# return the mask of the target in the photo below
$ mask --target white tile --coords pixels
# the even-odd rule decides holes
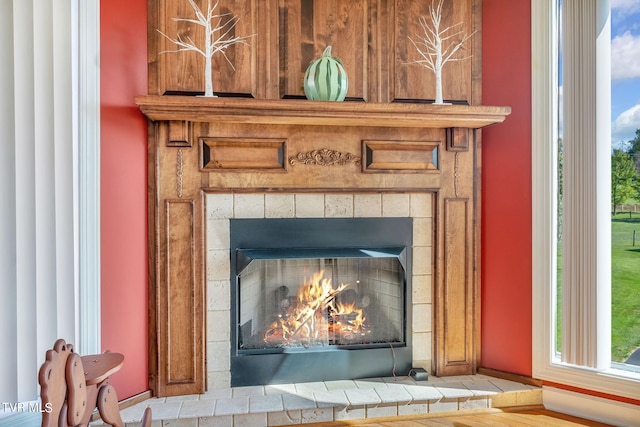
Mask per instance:
[[[169,396],[165,398],[165,402],[180,401],[185,401],[198,400],[200,395],[198,394],[191,394],[189,395]]]
[[[432,282],[433,278],[431,274],[427,274],[423,275],[412,275],[412,303],[417,304],[432,303]]]
[[[198,418],[185,418],[183,419],[176,419],[164,420],[162,423],[162,427],[198,427]]]
[[[467,399],[459,399],[459,410],[480,409],[484,409],[489,408],[489,398],[485,396],[483,397],[475,397]]]
[[[284,410],[284,406],[283,402],[282,395],[268,395],[264,396],[249,396],[249,413],[270,412],[278,412]]]
[[[213,399],[230,398],[231,396],[231,389],[229,388],[223,388],[221,389],[210,389],[205,392],[205,393],[200,395],[200,399],[202,400],[209,399]]]
[[[179,415],[180,418],[185,418],[204,417],[213,416],[214,412],[215,404],[216,400],[195,400],[193,401],[184,401],[180,410]]]
[[[230,313],[227,309],[226,311],[208,311],[207,316],[207,329],[208,341],[217,342],[226,342],[228,348],[230,337]],[[214,371],[221,370],[219,369],[214,369],[210,367],[209,370]]]
[[[439,412],[458,411],[458,399],[442,399],[438,401],[429,402],[429,406],[428,409],[429,413],[435,412]]]
[[[217,372],[207,371],[207,386],[208,390],[230,389],[230,374],[228,371],[222,372]]]
[[[424,275],[431,274],[432,268],[432,248],[424,246],[413,246],[413,275]]]
[[[445,381],[441,378],[443,377],[437,377],[434,375],[430,375],[428,381],[430,385],[437,385],[435,384],[440,383],[444,382]]]
[[[265,385],[265,394],[269,395],[270,394],[296,394],[295,384],[274,384],[272,385]]]
[[[393,376],[391,377],[383,377],[382,380],[390,387],[396,387],[401,388],[402,385],[415,385],[416,381],[412,377],[408,376]]]
[[[233,194],[207,194],[206,199],[206,219],[214,219],[233,218]]]
[[[452,382],[445,382],[434,385],[441,394],[446,398],[468,398],[473,396],[473,393],[468,389],[460,382],[456,383]]]
[[[530,388],[523,384],[516,382],[497,378],[493,378],[489,381],[496,386],[501,390],[505,392],[516,391],[520,391],[529,390]]]
[[[224,250],[222,249],[207,250],[207,266],[206,271],[207,277],[207,281],[224,280],[229,280],[230,264],[230,253],[229,249]]]
[[[406,404],[398,404],[398,416],[407,415],[426,414],[428,411],[428,402],[414,402]]]
[[[324,194],[295,194],[295,216],[298,218],[320,218],[324,217]]]
[[[410,208],[411,216],[415,218],[430,218],[433,216],[432,201],[433,197],[432,193],[411,193],[410,198]]]
[[[233,415],[226,415],[224,416],[202,417],[198,418],[198,427],[233,427]]]
[[[476,374],[474,375],[470,375],[469,378],[470,381],[486,381],[496,378],[483,374]]]
[[[314,409],[303,409],[301,412],[301,419],[302,423],[312,423],[329,422],[333,421],[333,408],[316,408]]]
[[[271,426],[294,425],[299,425],[301,422],[301,410],[292,410],[290,411],[272,412],[267,414],[268,416],[268,425]]]
[[[338,421],[341,420],[347,420],[362,419],[366,418],[366,410],[364,406],[354,407],[334,408],[334,420]]]
[[[227,415],[244,414],[248,413],[248,398],[244,397],[240,398],[217,399],[216,405],[214,413],[216,416],[223,415]]]
[[[382,194],[354,194],[354,217],[382,217]]]
[[[230,368],[230,346],[229,341],[217,341],[215,342],[207,342],[207,370],[212,372],[221,371],[228,371]]]
[[[406,217],[410,216],[409,194],[382,194],[382,217]]]
[[[349,405],[349,401],[346,396],[344,391],[340,390],[334,390],[330,391],[321,391],[313,392],[313,395],[316,402],[317,407],[321,408],[328,407],[335,407],[333,406],[345,407]]]
[[[264,218],[264,194],[234,194],[234,218]]]
[[[376,393],[374,389],[358,389],[354,390],[345,390],[345,393],[351,405],[369,405],[378,404],[382,402],[380,396]]]
[[[307,409],[316,407],[315,401],[312,395],[308,396],[295,395],[289,394],[282,395],[284,407],[286,411],[292,410],[296,410]]]
[[[341,390],[356,389],[357,387],[356,383],[352,380],[334,380],[332,381],[325,381],[325,386],[327,390]]]
[[[325,194],[325,217],[330,218],[348,218],[353,217],[353,194]]]
[[[240,387],[236,387],[232,388],[232,397],[241,397],[260,396],[264,396],[265,392],[264,391],[264,386],[244,386]]]
[[[432,218],[413,218],[413,246],[432,246],[433,242],[433,237]]]
[[[398,405],[395,403],[385,403],[387,404],[369,405],[366,406],[366,418],[392,417],[398,416]]]
[[[293,218],[295,213],[295,198],[294,194],[273,194],[269,193],[265,195],[265,218]]]
[[[438,400],[444,397],[439,390],[432,386],[424,385],[406,385],[405,388],[410,395],[411,395],[413,400],[417,401]]]
[[[230,290],[230,281],[228,280],[215,280],[207,282],[207,310],[212,311],[222,311],[229,312]]]
[[[459,383],[474,381],[474,375],[455,375],[451,376],[444,376],[440,378],[442,382],[446,382]]]
[[[462,383],[476,396],[485,396],[495,394],[500,392],[501,390],[491,382],[487,380],[480,381],[463,381]]]
[[[230,242],[230,236],[229,232],[230,228],[230,224],[228,219],[209,219],[207,222],[206,239],[207,249],[228,249]]]
[[[154,403],[148,404],[152,411],[152,417],[154,420],[177,419],[178,417],[179,411],[182,403],[178,401],[174,402]]]
[[[413,343],[412,355],[414,362],[414,366],[417,367],[416,361],[426,361],[431,360],[432,354],[432,348],[431,344],[432,334],[433,333],[429,332],[424,333],[412,333]],[[421,366],[427,370],[431,365],[429,364],[425,364]]]
[[[319,381],[315,382],[296,383],[295,386],[297,393],[304,392],[309,392],[328,391],[328,390],[324,382]]]
[[[413,332],[417,333],[424,332],[431,332],[432,309],[431,304],[413,304],[413,311],[412,324]]]
[[[387,387],[387,384],[380,378],[371,378],[367,379],[362,379],[354,380],[356,386],[360,389],[385,388]]]
[[[375,390],[378,395],[383,403],[399,402],[406,403],[412,401],[411,395],[400,385],[396,385],[388,384],[388,387],[384,388],[376,388]]]
[[[267,427],[267,413],[251,413],[253,414],[248,414],[234,415],[233,420],[233,427]]]

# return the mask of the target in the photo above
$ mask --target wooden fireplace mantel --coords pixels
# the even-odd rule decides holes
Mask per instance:
[[[291,125],[362,126],[420,128],[463,128],[476,129],[503,122],[511,111],[510,107],[493,106],[439,105],[423,103],[379,103],[357,102],[330,102],[299,100],[281,100],[234,98],[179,96],[138,96],[135,100],[144,114],[151,120],[219,121],[241,123]]]
[[[140,96],[135,100],[149,120],[149,204],[151,333],[151,385],[158,396],[200,393],[206,388],[205,290],[206,282],[204,255],[206,234],[204,192],[366,192],[431,192],[434,198],[433,281],[433,323],[432,374],[441,375],[475,374],[479,361],[479,216],[480,138],[477,129],[504,121],[510,111],[508,107],[450,105],[311,102],[302,100],[267,100],[173,96]],[[329,165],[311,165],[296,163],[291,160],[318,148],[349,155],[358,161]]]

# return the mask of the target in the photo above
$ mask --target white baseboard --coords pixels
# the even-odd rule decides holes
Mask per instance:
[[[636,427],[640,425],[640,406],[574,392],[546,386],[543,386],[543,405],[547,409],[591,420],[620,426]]]

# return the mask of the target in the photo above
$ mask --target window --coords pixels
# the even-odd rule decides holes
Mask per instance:
[[[563,349],[560,358],[555,347],[555,322],[556,304],[554,288],[556,282],[557,254],[556,241],[558,220],[556,195],[558,191],[557,163],[558,83],[557,49],[558,43],[558,13],[556,0],[533,0],[532,5],[532,82],[533,234],[533,377],[553,382],[633,399],[640,399],[640,374],[611,368],[610,335],[610,163],[610,64],[607,58],[610,42],[608,31],[609,2],[605,0],[590,2],[563,0],[564,44],[565,48],[563,96],[564,108],[563,136],[564,190],[563,215],[571,220],[563,223],[563,272],[562,333]]]

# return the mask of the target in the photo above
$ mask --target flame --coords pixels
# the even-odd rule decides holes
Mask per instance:
[[[304,344],[321,341],[334,341],[338,338],[347,339],[351,337],[365,333],[365,318],[362,309],[358,308],[354,302],[347,303],[336,300],[336,296],[348,288],[350,284],[341,284],[334,289],[330,278],[324,278],[324,269],[313,274],[310,279],[304,279],[304,283],[299,289],[296,302],[288,307],[265,331],[264,338],[265,342],[288,342],[292,341]]]

